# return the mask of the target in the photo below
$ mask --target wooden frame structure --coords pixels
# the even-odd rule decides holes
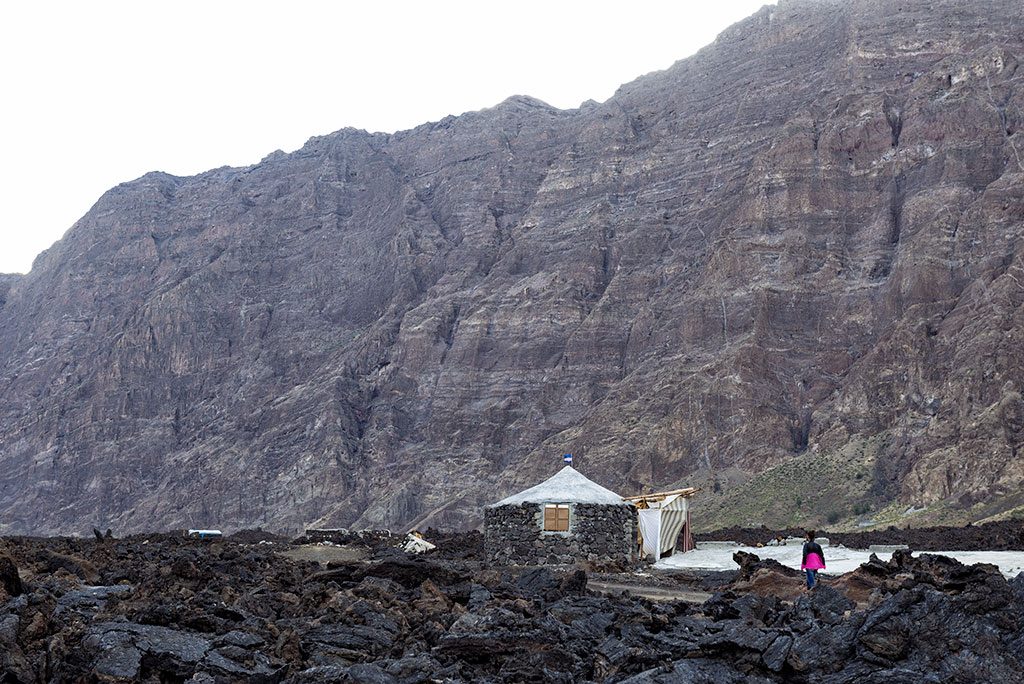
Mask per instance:
[[[642,509],[649,507],[648,502],[653,501],[661,501],[670,496],[678,496],[684,498],[688,498],[699,492],[701,488],[692,487],[660,492],[623,497],[623,500],[633,502],[637,507]]]

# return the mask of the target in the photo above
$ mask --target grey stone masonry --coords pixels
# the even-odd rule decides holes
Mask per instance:
[[[618,560],[630,562],[635,559],[636,533],[636,512],[632,506],[577,503],[570,504],[570,532],[545,532],[542,528],[544,503],[530,503],[485,508],[485,555],[488,563],[502,565],[566,564],[590,560]]]

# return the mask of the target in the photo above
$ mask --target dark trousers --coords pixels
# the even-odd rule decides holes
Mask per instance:
[[[806,578],[807,588],[810,589],[814,587],[816,580],[817,570],[806,569]]]

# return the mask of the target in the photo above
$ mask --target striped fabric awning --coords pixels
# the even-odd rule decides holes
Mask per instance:
[[[638,510],[640,531],[643,543],[643,552],[659,558],[675,553],[682,533],[682,552],[692,550],[693,543],[689,525],[689,508],[686,496],[672,495],[661,501],[651,503],[649,508]]]

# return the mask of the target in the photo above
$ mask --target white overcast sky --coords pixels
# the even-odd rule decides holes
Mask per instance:
[[[220,166],[252,164],[278,148],[292,152],[309,138],[348,126],[390,132],[493,105],[513,94],[531,95],[561,108],[574,108],[587,99],[604,101],[623,83],[692,54],[726,28],[772,0],[696,0],[608,2],[543,1],[263,2],[257,0],[73,1],[22,0],[0,3],[0,272],[27,272],[35,255],[58,240],[106,189],[155,169],[183,176]]]

